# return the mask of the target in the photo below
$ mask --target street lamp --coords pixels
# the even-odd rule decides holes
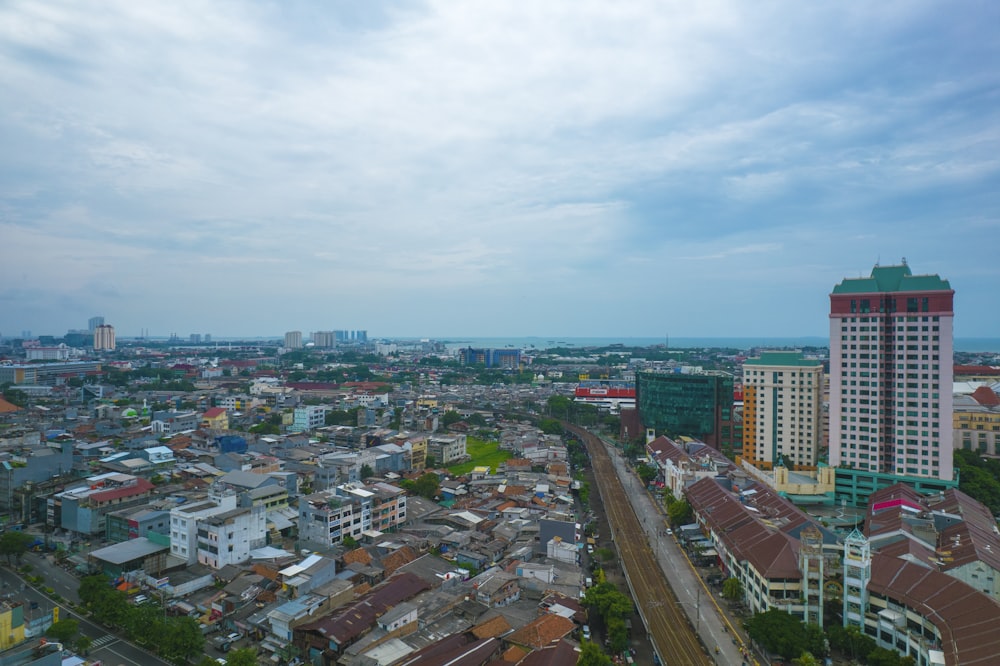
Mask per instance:
[[[701,589],[700,584],[696,589],[697,593],[696,602],[696,633],[700,634],[700,609]],[[677,601],[676,604],[679,605],[684,605],[691,606],[690,602],[685,602]]]

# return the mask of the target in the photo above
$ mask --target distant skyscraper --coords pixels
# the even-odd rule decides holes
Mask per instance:
[[[830,465],[878,473],[933,478],[948,481],[953,479],[952,383],[953,379],[953,291],[948,282],[935,275],[913,275],[905,262],[898,266],[875,266],[869,278],[848,278],[835,286],[830,296]]]
[[[299,349],[303,347],[302,334],[300,331],[288,331],[284,337],[284,347],[290,349]]]
[[[189,338],[190,342],[196,344],[200,344],[202,340],[202,338],[201,334],[196,333],[192,333]]]
[[[822,360],[806,360],[801,352],[785,351],[768,351],[761,353],[760,357],[748,359],[744,365],[744,395],[742,448],[744,458],[761,468],[770,469],[781,461],[786,468],[794,469],[796,465],[813,466],[817,463],[821,436],[823,372]]]
[[[335,347],[335,339],[333,331],[318,331],[312,333],[311,336],[312,341],[316,347],[327,348]]]
[[[739,448],[740,444],[733,422],[734,390],[733,376],[717,373],[685,374],[644,371],[636,374],[636,402],[642,424],[670,437],[688,436],[696,438],[716,449],[725,450]]]
[[[212,336],[210,333],[206,333],[205,335],[204,333],[204,340],[207,344],[212,342]]]
[[[90,332],[94,332],[98,326],[104,325],[106,319],[102,316],[93,316],[88,321],[88,329]]]
[[[96,327],[94,331],[94,336],[93,349],[96,351],[114,351],[116,347],[115,329],[112,325],[101,324]]]

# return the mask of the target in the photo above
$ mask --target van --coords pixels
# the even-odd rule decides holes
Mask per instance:
[[[593,583],[591,577],[586,577],[585,582],[585,587],[588,588],[592,587]]]
[[[136,605],[140,605],[145,603],[150,600],[146,595],[142,594],[138,594],[133,600]]]

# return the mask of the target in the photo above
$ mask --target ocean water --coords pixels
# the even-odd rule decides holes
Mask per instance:
[[[445,338],[446,345],[450,350],[464,347],[507,348],[527,350],[541,350],[558,347],[570,348],[601,347],[619,344],[629,347],[646,347],[667,345],[674,349],[730,348],[744,350],[755,348],[783,348],[828,347],[829,339],[825,337],[671,337],[555,337],[533,336],[529,337],[485,337]],[[1000,352],[1000,338],[955,338],[955,351],[968,352]]]

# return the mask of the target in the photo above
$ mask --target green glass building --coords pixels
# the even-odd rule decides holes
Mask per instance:
[[[657,433],[674,438],[684,436],[696,438],[713,447],[727,452],[741,450],[739,431],[733,422],[734,388],[734,379],[731,375],[719,374],[685,374],[649,371],[636,373],[636,399],[640,418],[644,427],[655,429]]]

